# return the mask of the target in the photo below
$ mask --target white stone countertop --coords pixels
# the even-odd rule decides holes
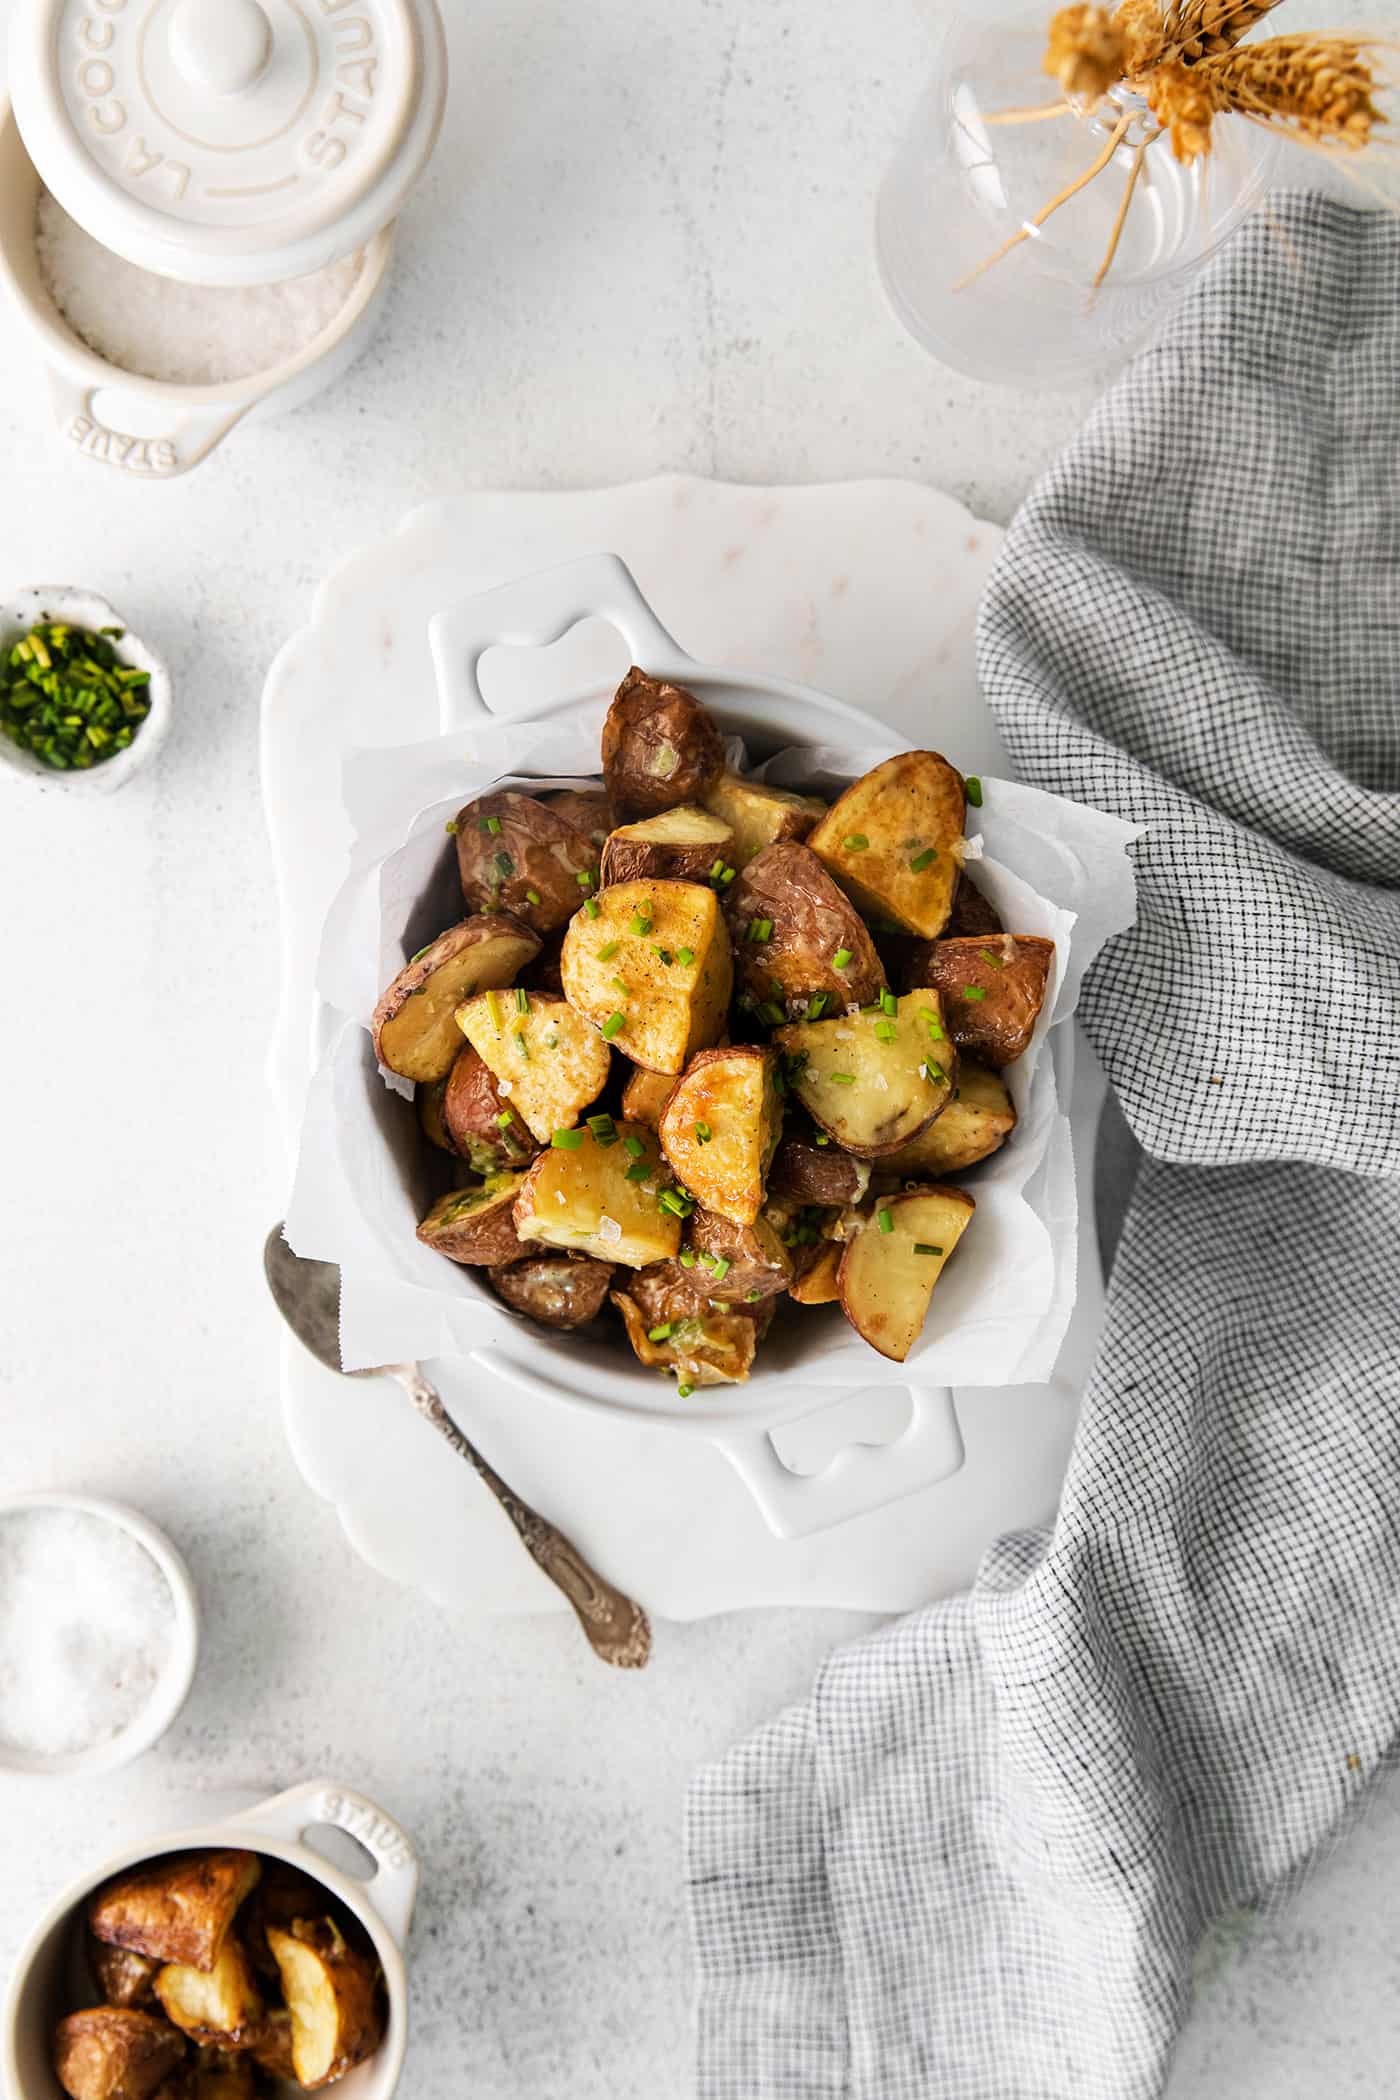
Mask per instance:
[[[457,1623],[369,1573],[295,1473],[278,1422],[275,1319],[261,1283],[260,1246],[288,1186],[262,1070],[275,994],[275,911],[258,797],[257,718],[263,672],[326,569],[419,503],[464,486],[592,486],[674,468],[750,482],[890,475],[930,480],[1001,521],[1084,413],[1087,397],[1004,395],[939,370],[901,333],[882,299],[871,252],[872,191],[928,64],[935,0],[861,9],[844,0],[613,0],[589,10],[557,0],[447,0],[456,79],[442,148],[404,223],[398,270],[378,344],[339,388],[290,419],[247,431],[184,482],[142,486],[77,459],[53,434],[26,338],[0,316],[0,587],[74,580],[106,593],[173,660],[176,724],[160,763],[113,799],[76,804],[0,786],[0,937],[8,992],[0,1041],[0,1489],[75,1485],[128,1498],[168,1528],[191,1559],[206,1609],[202,1671],[183,1718],[159,1751],[116,1779],[61,1786],[0,1780],[8,1837],[0,1888],[0,1976],[40,1906],[132,1822],[172,1823],[224,1787],[257,1791],[332,1773],[377,1794],[417,1835],[427,1868],[412,1950],[416,2024],[403,2093],[429,2100],[682,2100],[689,2088],[688,1977],[678,1818],[688,1771],[805,1690],[822,1655],[864,1621],[774,1610],[659,1630],[654,1667],[629,1681],[592,1664],[568,1619]],[[1172,2100],[1295,2100],[1389,2089],[1400,2038],[1400,1946],[1391,1927],[1400,1863],[1400,1795],[1392,1790],[1285,1914],[1214,1936]],[[1301,23],[1379,18],[1382,6],[1296,3]]]

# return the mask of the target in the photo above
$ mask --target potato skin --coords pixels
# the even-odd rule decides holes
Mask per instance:
[[[940,991],[949,1034],[960,1050],[999,1070],[1017,1060],[1027,1048],[1044,1000],[1056,944],[1044,938],[1004,934],[994,937],[964,937],[931,942],[924,953],[927,975],[921,980]]]
[[[724,906],[738,973],[750,998],[760,1004],[772,1000],[783,1008],[783,1019],[804,1016],[814,996],[823,995],[826,1012],[838,1012],[850,1005],[868,1005],[885,983],[885,971],[870,934],[852,903],[807,846],[797,841],[780,841],[764,849],[748,865],[725,895]],[[771,922],[771,935],[761,942],[749,938],[751,928]],[[844,948],[852,958],[839,972],[831,959]]]
[[[564,925],[597,880],[598,850],[587,832],[577,829],[566,809],[514,790],[500,790],[466,805],[456,817],[458,867],[464,898],[475,912],[507,912],[542,936]],[[488,829],[491,821],[500,826],[496,833]]]
[[[132,1950],[113,1946],[90,1936],[88,1957],[100,1994],[108,2005],[126,2008],[151,2007],[154,2001],[154,1983],[161,1966],[160,1961]]]
[[[442,1121],[453,1149],[470,1162],[476,1172],[488,1174],[502,1168],[523,1166],[535,1155],[540,1145],[523,1120],[499,1092],[494,1074],[471,1044],[463,1045],[447,1081],[442,1106]],[[502,1126],[500,1116],[510,1114],[510,1123]]]
[[[510,984],[539,950],[539,937],[518,921],[505,915],[478,915],[463,920],[447,930],[407,963],[382,994],[371,1023],[375,1054],[381,1065],[419,1083],[443,1078],[450,1071],[460,1045],[453,1018],[457,1005],[477,991]]]
[[[639,1067],[633,1067],[624,1088],[621,1104],[622,1114],[627,1120],[643,1124],[654,1130],[658,1129],[662,1112],[677,1082],[676,1075],[651,1072]]]
[[[532,1255],[505,1267],[489,1269],[488,1281],[504,1303],[545,1328],[571,1332],[595,1319],[607,1301],[615,1265],[562,1251]]]
[[[654,815],[679,805],[702,802],[723,771],[724,751],[720,731],[706,709],[685,689],[656,680],[634,665],[620,683],[602,729],[601,750],[605,785],[613,806],[624,821]]]
[[[542,794],[538,799],[561,819],[597,847],[601,848],[608,834],[614,827],[614,816],[608,796],[600,790],[551,790]]]
[[[661,813],[659,819],[646,819],[613,831],[604,844],[600,866],[600,887],[632,880],[657,879],[701,881],[708,878],[717,861],[725,862],[734,837],[730,827],[707,811],[683,805]],[[647,836],[652,825],[663,826],[669,835]]]
[[[800,1204],[839,1208],[862,1201],[870,1182],[871,1164],[844,1151],[832,1141],[820,1145],[815,1130],[809,1134],[795,1133],[783,1135],[770,1167],[768,1188],[773,1196],[790,1199]]]
[[[55,2075],[72,2100],[147,2100],[185,2055],[186,2041],[166,2020],[135,2008],[103,2007],[75,2011],[59,2022],[53,2037],[52,2058]]]
[[[523,1173],[502,1173],[479,1189],[455,1190],[438,1200],[416,1230],[420,1242],[464,1266],[503,1266],[520,1257],[524,1251],[516,1232],[513,1216],[514,1201],[524,1180]]]
[[[95,1938],[114,1946],[129,1949],[164,1963],[174,1963],[211,1971],[240,1904],[255,1886],[262,1869],[258,1856],[244,1850],[213,1850],[164,1856],[122,1873],[94,1893],[88,1908],[88,1924]]]
[[[289,1932],[274,1926],[269,1929],[269,1945],[277,1961],[292,2019],[293,2060],[299,2082],[310,2091],[330,2084],[373,2054],[383,2039],[382,1982],[377,1962],[348,1942],[329,1918],[298,1919]],[[303,1960],[309,1958],[333,2000],[334,2018],[333,2048],[324,2067],[309,2064],[308,2037],[300,2030],[295,1979]]]
[[[762,1216],[751,1226],[742,1226],[697,1206],[689,1222],[687,1230],[688,1249],[697,1256],[694,1268],[681,1273],[691,1276],[702,1303],[716,1302],[749,1306],[787,1291],[796,1273],[793,1258],[770,1223]],[[716,1275],[713,1263],[728,1264],[722,1275]]]

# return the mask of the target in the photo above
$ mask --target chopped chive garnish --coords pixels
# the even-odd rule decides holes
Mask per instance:
[[[696,1259],[694,1251],[690,1249],[683,1249],[680,1253],[678,1258],[682,1267],[689,1269],[695,1265]]]
[[[694,1134],[697,1142],[703,1145],[711,1141],[712,1133],[711,1129],[707,1122],[702,1120],[696,1122],[694,1126]]]
[[[973,986],[963,987],[961,994],[964,1000],[974,1002],[983,1001],[987,995],[985,988]]]
[[[694,961],[694,951],[688,947],[681,947],[677,952],[676,960],[683,966],[690,966]]]
[[[910,859],[908,866],[914,872],[923,872],[937,857],[935,849],[929,847]]]
[[[765,1025],[774,1026],[780,1025],[785,1017],[782,1008],[772,1000],[761,1003],[756,1010],[757,1016]]]
[[[489,1016],[495,1029],[499,1032],[502,1026],[502,1015],[496,992],[492,990],[486,993],[487,1008]]]
[[[819,1146],[828,1146],[831,1141],[829,1135],[823,1132],[817,1132],[815,1138],[815,1143]]]
[[[525,894],[527,903],[533,906],[538,906],[541,901],[539,893],[532,888],[527,888]]]
[[[724,1280],[732,1264],[728,1258],[711,1253],[705,1253],[701,1258],[706,1267],[710,1269],[715,1281],[719,1282]]]
[[[576,882],[579,887],[585,890],[591,889],[593,884],[593,875],[589,871],[583,870],[576,873]]]
[[[885,987],[879,994],[879,1005],[883,1013],[889,1017],[896,1017],[898,1010],[898,1003],[896,997]]]
[[[915,1243],[914,1250],[916,1254],[928,1256],[942,1256],[944,1249],[940,1246],[929,1243]]]
[[[687,1398],[692,1395],[694,1388],[690,1383],[679,1383],[677,1389],[678,1397]]]
[[[619,977],[615,977],[609,980],[611,988],[623,995],[627,994],[629,990],[628,984]]]
[[[581,1130],[560,1128],[552,1132],[551,1145],[554,1149],[573,1151],[581,1148],[583,1143],[583,1134]]]
[[[617,953],[619,944],[616,940],[604,943],[597,951],[597,958],[601,961],[608,961]]]
[[[605,1040],[611,1041],[626,1025],[626,1018],[625,1013],[614,1011],[605,1021],[602,1027],[602,1034]]]
[[[745,1293],[745,1302],[750,1303],[755,1303],[760,1299],[761,1293],[756,1289],[751,1289]]]
[[[530,1053],[526,1039],[522,1031],[516,1030],[514,1034],[514,1040],[524,1061],[530,1061]]]
[[[683,1219],[689,1215],[694,1206],[694,1200],[683,1192],[673,1189],[666,1189],[661,1192],[659,1200],[660,1207]]]
[[[515,865],[510,855],[501,851],[494,856],[493,865],[496,873],[501,880],[511,879],[515,872]]]
[[[720,879],[722,884],[727,885],[733,882],[736,876],[737,870],[731,866],[725,866],[722,871]]]
[[[646,1148],[643,1142],[634,1135],[628,1134],[624,1140],[625,1148],[633,1159],[640,1158],[644,1155]]]
[[[459,834],[459,827],[458,822],[454,819],[449,819],[444,826],[445,831],[448,835],[455,836]]]
[[[674,959],[670,951],[659,945],[654,945],[653,950],[665,967],[670,967]]]
[[[947,1078],[945,1070],[938,1063],[928,1061],[920,1065],[919,1069],[921,1074],[929,1083],[946,1084]]]
[[[846,968],[853,959],[853,952],[845,947],[839,947],[832,958],[833,967],[838,970]]]
[[[636,1162],[625,1170],[625,1179],[630,1183],[642,1183],[651,1179],[652,1169],[649,1163],[643,1162]]]
[[[606,1147],[611,1145],[617,1141],[617,1134],[612,1116],[604,1111],[587,1117],[587,1126],[597,1143]]]
[[[845,1086],[854,1085],[856,1076],[850,1072],[831,1073],[830,1078],[832,1083]]]
[[[515,992],[515,1002],[517,1011],[524,1013],[529,1012],[529,994],[523,987],[516,987]]]
[[[890,1234],[894,1228],[894,1223],[892,1215],[888,1208],[882,1208],[877,1211],[877,1221],[879,1229],[882,1234]]]
[[[818,1019],[824,1011],[827,1004],[828,996],[825,992],[817,992],[809,1002],[806,1018],[810,1021]]]
[[[712,865],[709,871],[710,879],[719,880],[722,876],[725,864],[722,858],[718,858]]]
[[[653,1343],[658,1343],[670,1338],[673,1332],[673,1323],[668,1321],[649,1328],[647,1336],[648,1340]]]
[[[485,819],[483,829],[493,835],[499,835],[501,828],[501,820],[495,816],[490,816]]]
[[[410,966],[420,960],[422,956],[426,954],[428,950],[433,944],[430,942],[416,952],[410,959]]]
[[[585,900],[584,908],[589,918],[596,919],[600,914],[600,907],[596,899],[591,896]]]
[[[983,803],[983,790],[981,781],[978,776],[968,776],[965,781],[966,800],[972,807],[981,807]]]
[[[874,1033],[879,1041],[890,1042],[896,1040],[898,1031],[896,1023],[887,1019],[883,1019],[876,1024]]]
[[[514,1121],[513,1111],[508,1109],[498,1114],[496,1121],[499,1127],[505,1129]]]
[[[653,922],[651,916],[644,916],[641,912],[634,914],[630,922],[630,932],[634,935],[644,937],[650,934]]]
[[[1005,964],[1003,958],[999,956],[989,949],[983,948],[981,954],[993,967],[1004,970]]]
[[[853,833],[845,836],[842,841],[843,849],[852,852],[860,852],[868,849],[869,843],[868,837],[861,833]]]
[[[772,919],[755,918],[750,920],[746,934],[746,940],[753,944],[760,944],[768,940],[772,932]]]

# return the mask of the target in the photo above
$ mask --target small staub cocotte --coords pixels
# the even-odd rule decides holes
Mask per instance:
[[[964,865],[964,823],[982,788],[936,752],[903,752],[852,783],[832,805],[726,771],[720,729],[693,695],[634,668],[621,683],[603,728],[598,792],[492,792],[466,807],[452,826],[467,916],[409,962],[379,1004],[375,1039],[382,1064],[420,1084],[420,1127],[448,1185],[418,1227],[424,1244],[477,1272],[513,1314],[566,1333],[614,1320],[641,1362],[676,1380],[679,1394],[746,1379],[774,1320],[800,1323],[830,1305],[881,1355],[903,1362],[936,1312],[938,1281],[976,1219],[975,1193],[955,1179],[1014,1137],[1016,1114],[1001,1072],[1027,1049],[1050,982],[1053,944],[1004,928]]]

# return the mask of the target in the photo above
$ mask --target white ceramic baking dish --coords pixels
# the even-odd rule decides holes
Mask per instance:
[[[321,1882],[362,1925],[374,1944],[386,1981],[388,2016],[384,2040],[376,2054],[335,2086],[343,2100],[388,2100],[398,2086],[407,2041],[409,1994],[402,1952],[415,1900],[419,1870],[414,1846],[396,1822],[363,1795],[329,1781],[302,1784],[230,1819],[127,1844],[63,1891],[36,1925],[15,1962],[0,2019],[0,2085],[8,2100],[66,2100],[50,2064],[52,2031],[63,2014],[79,2008],[87,1983],[82,1958],[82,1907],[95,1889],[115,1874],[148,1859],[197,1848],[242,1848],[287,1861]],[[373,1878],[361,1882],[336,1867],[305,1841],[307,1833],[326,1825],[351,1834],[374,1864]]]

